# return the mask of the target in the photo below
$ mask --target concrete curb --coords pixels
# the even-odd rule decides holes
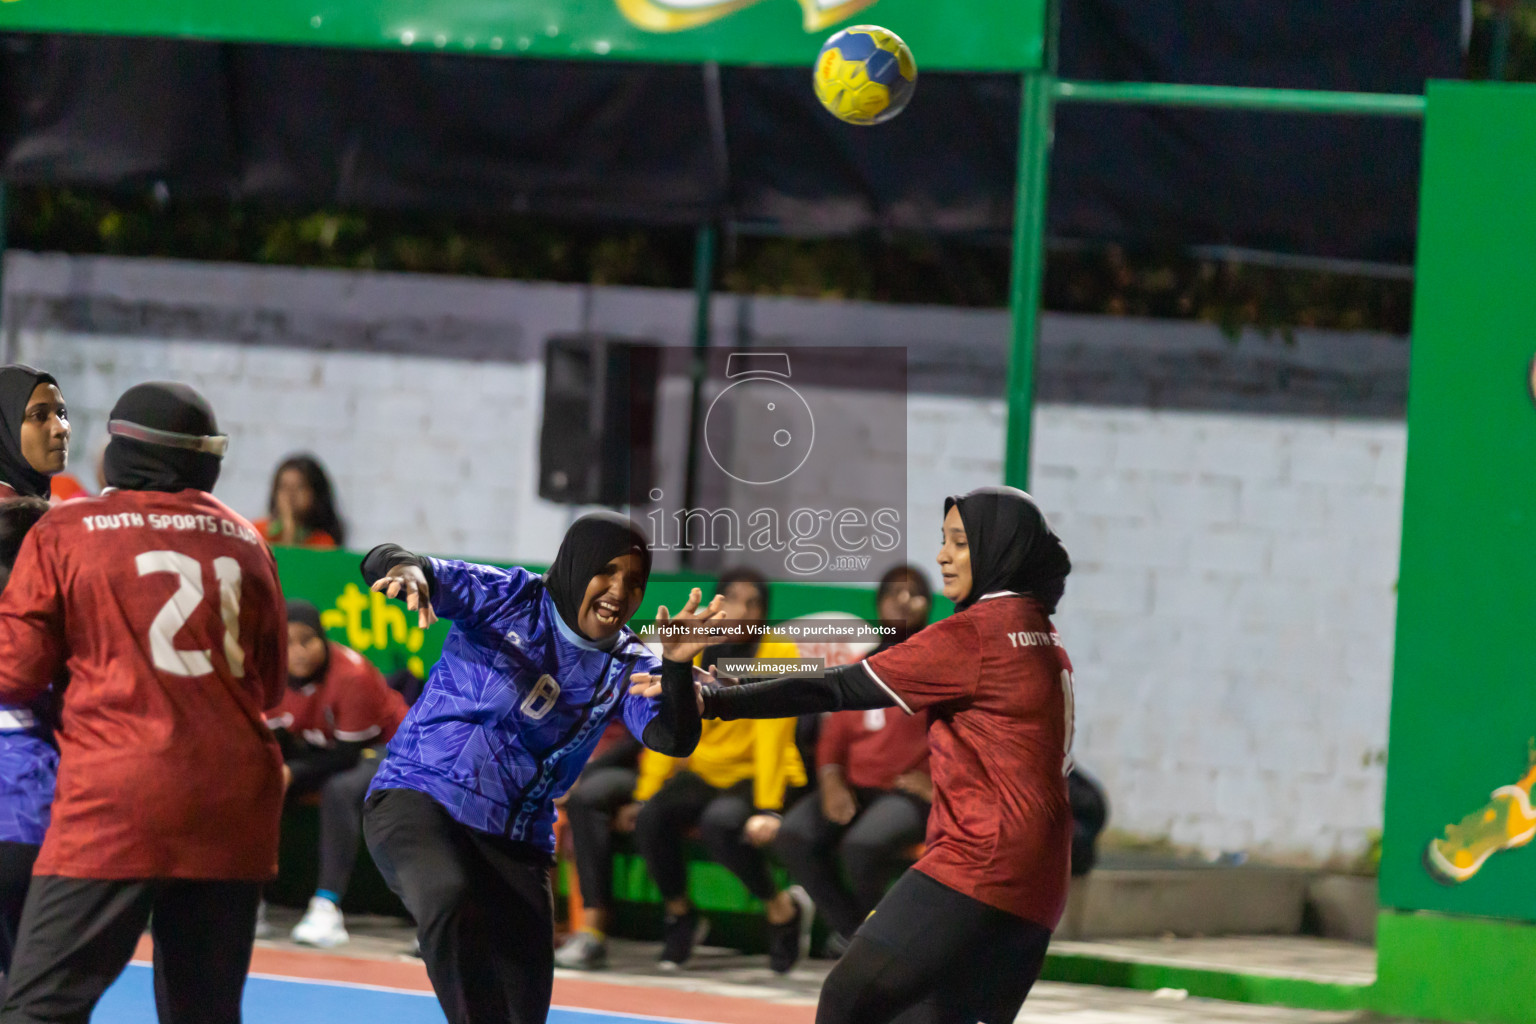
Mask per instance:
[[[1374,985],[1356,985],[1280,975],[1217,970],[1074,953],[1048,953],[1041,978],[1046,980],[1141,990],[1180,989],[1195,997],[1323,1011],[1370,1011]]]

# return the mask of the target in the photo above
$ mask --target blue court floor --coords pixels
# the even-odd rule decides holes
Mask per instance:
[[[253,976],[247,980],[244,999],[244,1024],[337,1024],[348,1019],[393,1024],[444,1024],[445,1019],[433,995],[359,986]],[[146,966],[132,963],[104,997],[92,1018],[101,1024],[157,1024],[152,986],[152,970]],[[553,1007],[548,1024],[675,1024],[679,1019]]]

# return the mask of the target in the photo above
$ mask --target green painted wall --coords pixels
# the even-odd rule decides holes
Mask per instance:
[[[1536,1013],[1536,927],[1493,920],[1418,913],[1382,913],[1377,920],[1378,978],[1369,1003],[1377,1013],[1418,1019],[1483,1024],[1533,1024]]]
[[[1536,735],[1536,411],[1529,374],[1536,351],[1536,87],[1434,83],[1428,95],[1409,398],[1407,468],[1381,891],[1384,906],[1536,921],[1536,846],[1494,854],[1471,879],[1450,886],[1436,881],[1424,865],[1427,843],[1487,804],[1494,788],[1516,783],[1528,768],[1528,745]]]
[[[1378,926],[1378,981],[1371,998],[1377,1012],[1424,1019],[1528,1024],[1536,1015],[1536,845],[1515,845],[1527,829],[1504,813],[1520,803],[1509,788],[1498,801],[1490,796],[1500,786],[1529,790],[1529,750],[1536,731],[1536,419],[1531,373],[1536,350],[1536,86],[1435,83],[1428,89],[1409,398],[1407,469],[1381,884],[1383,907]],[[1496,837],[1482,848],[1494,851],[1470,878],[1438,881],[1427,867],[1429,843],[1481,835]]]
[[[1042,64],[1045,0],[741,0],[395,0],[5,0],[0,5],[0,29],[199,38],[237,41],[415,50],[493,56],[586,57],[692,62],[711,60],[735,64],[803,65],[808,72],[825,36],[851,23],[880,23],[901,35],[912,47],[920,68],[968,70],[1021,70]],[[704,20],[708,23],[683,28],[685,22]]]

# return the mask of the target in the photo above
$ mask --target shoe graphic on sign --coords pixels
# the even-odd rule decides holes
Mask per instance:
[[[1467,881],[1477,874],[1493,854],[1527,845],[1536,835],[1536,811],[1531,804],[1531,790],[1536,781],[1536,741],[1533,742],[1528,758],[1528,770],[1517,782],[1494,789],[1487,804],[1456,822],[1446,826],[1441,836],[1430,841],[1425,848],[1423,862],[1430,875],[1443,884],[1454,885]]]

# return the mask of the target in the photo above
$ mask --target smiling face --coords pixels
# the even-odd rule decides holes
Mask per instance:
[[[942,593],[951,600],[958,603],[969,595],[972,585],[972,577],[969,548],[963,523],[957,506],[950,509],[945,518],[943,526],[943,544],[936,559],[941,571],[942,581]]]
[[[636,612],[643,596],[642,560],[638,554],[628,553],[610,561],[589,580],[577,618],[578,629],[591,640],[603,640],[615,634]]]
[[[70,428],[63,396],[56,385],[49,383],[39,383],[33,391],[26,407],[20,431],[20,447],[22,455],[35,471],[50,476],[63,471],[67,466]]]

